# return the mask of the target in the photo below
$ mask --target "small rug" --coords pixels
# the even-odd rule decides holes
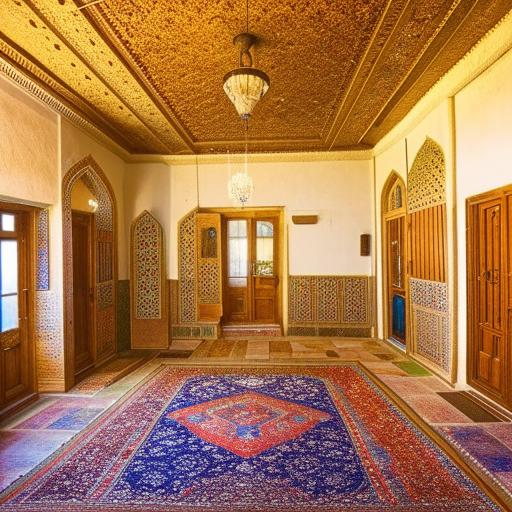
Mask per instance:
[[[412,376],[431,376],[432,374],[424,368],[424,367],[413,361],[400,361],[392,363],[407,373]]]
[[[91,375],[86,377],[72,388],[69,392],[71,394],[78,394],[93,395],[112,384],[136,369],[146,362],[145,358],[121,357],[108,363],[104,366],[99,368]]]
[[[500,510],[443,451],[404,414],[360,366],[354,363],[328,367],[217,368],[178,368],[164,366],[72,440],[37,469],[0,494],[0,510],[39,512],[118,511],[210,511],[374,511],[457,512],[496,511]]]
[[[455,392],[438,392],[438,394],[464,414],[475,422],[479,423],[496,422],[500,422],[504,420],[482,406],[470,394],[463,392]]]

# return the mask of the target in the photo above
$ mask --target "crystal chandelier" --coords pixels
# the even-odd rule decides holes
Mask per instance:
[[[245,155],[244,170],[238,172],[231,176],[228,182],[228,192],[230,199],[239,203],[243,208],[250,198],[254,190],[253,180],[248,173],[247,135],[247,128],[246,131],[246,136]],[[228,151],[228,168],[231,175],[231,166],[230,157]]]
[[[233,45],[240,45],[239,67],[227,73],[224,77],[224,91],[235,107],[242,120],[247,121],[251,116],[253,110],[256,104],[266,93],[270,85],[270,80],[266,73],[258,69],[253,67],[253,61],[250,49],[257,41],[257,37],[249,32],[249,9],[247,0],[246,5],[246,32],[237,35],[233,41]]]

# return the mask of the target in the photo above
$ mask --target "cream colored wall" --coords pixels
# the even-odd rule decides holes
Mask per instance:
[[[161,163],[149,163],[147,164],[126,164],[125,193],[126,197],[124,214],[126,220],[125,227],[126,239],[129,244],[132,221],[145,210],[149,211],[163,227],[167,257],[167,275],[170,276],[171,261],[177,258],[171,256],[171,238],[172,226],[178,222],[172,218],[171,211],[171,171],[169,165]]]
[[[117,207],[118,247],[118,279],[128,279],[128,254],[127,247],[128,241],[126,235],[124,213],[124,195],[125,163],[123,159],[98,142],[82,130],[76,127],[66,120],[62,118],[61,127],[61,156],[62,176],[75,164],[90,154],[104,172],[112,187],[116,199]]]
[[[56,185],[58,181],[58,116],[54,113],[4,78],[0,76],[0,198],[16,201],[27,201],[34,204],[54,204],[58,197]]]
[[[359,234],[372,232],[372,166],[370,160],[338,161],[310,161],[259,161],[249,163],[249,172],[254,181],[254,194],[247,207],[284,207],[289,236],[289,274],[294,275],[326,275],[354,274],[370,275],[372,270],[371,258],[359,256]],[[199,187],[197,187],[195,163],[184,165],[171,165],[171,206],[173,223],[171,227],[171,274],[173,278],[177,277],[177,221],[197,205],[197,189],[199,189],[199,207],[236,207],[228,197],[227,185],[230,174],[226,162],[216,163],[199,163]],[[292,225],[291,216],[303,213],[319,214],[319,222],[315,225]],[[240,163],[233,165],[232,173],[243,168]]]
[[[465,202],[468,197],[512,183],[512,65],[512,51],[510,51],[494,65],[463,89],[455,98],[457,186],[457,206],[458,224],[457,228],[458,246],[458,263],[459,281],[458,296],[459,312],[458,319],[459,341],[459,361],[458,376],[459,382],[466,382],[467,329],[466,320],[467,309],[466,304],[466,223]]]

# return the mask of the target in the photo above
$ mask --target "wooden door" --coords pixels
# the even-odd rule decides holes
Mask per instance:
[[[92,367],[94,363],[94,314],[93,261],[93,245],[92,241],[93,233],[93,218],[92,214],[72,211],[72,218],[73,277],[73,319],[75,376]]]
[[[511,350],[507,341],[507,325],[510,290],[509,261],[507,261],[507,243],[510,244],[510,195],[507,199],[503,193],[497,193],[473,204],[469,203],[468,214],[469,231],[468,242],[468,300],[469,382],[501,402],[511,402],[508,393],[510,376],[510,365],[507,361]]]
[[[388,322],[388,333],[390,333],[390,337],[397,341],[405,348],[406,330],[406,305],[405,282],[405,256],[404,252],[405,248],[405,215],[393,218],[386,219],[386,246],[387,256],[386,260],[387,264],[386,275],[387,280]]]
[[[276,323],[277,305],[277,297],[278,277],[276,271],[278,264],[277,258],[278,254],[278,240],[276,235],[278,230],[277,222],[277,218],[256,218],[252,224],[252,247],[253,263],[251,267],[252,271],[252,306],[253,316],[252,320],[256,323],[265,323],[272,324]]]
[[[32,396],[35,397],[34,354],[32,335],[33,312],[32,299],[33,267],[31,257],[31,230],[32,214],[28,212],[3,209],[7,207],[0,206],[0,369],[0,417]]]
[[[224,233],[226,249],[224,253],[226,256],[224,268],[225,269],[224,318],[224,323],[247,323],[251,321],[250,287],[251,285],[249,268],[250,264],[250,219],[244,218],[229,218],[224,220]]]
[[[279,261],[278,257],[279,241],[278,237],[279,217],[258,215],[254,212],[245,212],[243,217],[232,216],[224,219],[223,224],[223,232],[225,239],[224,258],[224,323],[234,323],[245,324],[249,323],[266,324],[273,324],[278,322],[278,313]]]

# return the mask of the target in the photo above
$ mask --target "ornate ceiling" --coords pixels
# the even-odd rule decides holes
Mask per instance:
[[[71,118],[88,129],[103,132],[131,153],[184,154],[243,149],[244,128],[222,87],[224,75],[238,64],[237,50],[232,44],[233,36],[245,30],[245,0],[1,0],[0,5],[0,70],[37,91]],[[511,9],[511,0],[250,0],[249,29],[261,39],[253,51],[256,65],[270,76],[271,89],[255,108],[249,131],[251,151],[300,151],[360,149],[371,147],[400,121],[429,88]]]

